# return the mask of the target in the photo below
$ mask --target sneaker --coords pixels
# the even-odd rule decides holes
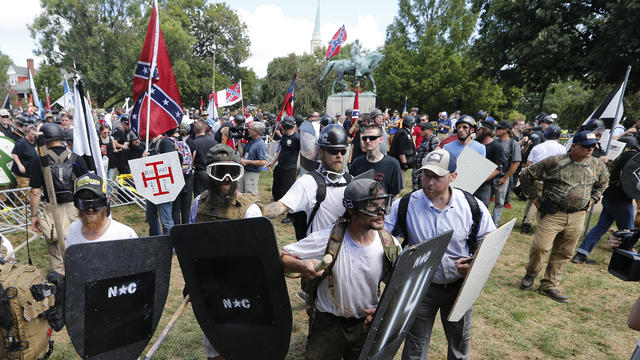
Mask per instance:
[[[526,275],[522,278],[520,286],[521,291],[522,290],[526,290],[530,289],[533,285],[535,278],[534,276]]]
[[[572,263],[577,264],[585,264],[592,265],[598,263],[594,260],[590,259],[585,255],[581,253],[576,253],[572,259],[571,260]]]
[[[510,203],[508,203],[504,205],[504,207],[511,210],[513,209]]]
[[[559,290],[555,289],[544,289],[540,288],[539,291],[544,295],[550,298],[555,301],[562,303],[568,303],[568,297],[562,294]]]
[[[520,229],[521,234],[529,234],[533,233],[533,230],[531,225],[530,224],[522,223]]]

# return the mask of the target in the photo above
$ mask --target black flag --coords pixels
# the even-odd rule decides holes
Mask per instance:
[[[13,109],[12,108],[10,99],[10,95],[11,94],[7,93],[5,100],[4,100],[2,108],[9,110]]]

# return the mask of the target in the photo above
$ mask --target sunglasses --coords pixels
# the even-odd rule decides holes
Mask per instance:
[[[335,148],[328,148],[324,150],[329,153],[331,155],[337,155],[338,153],[341,155],[345,155],[347,150],[343,148],[339,149]]]
[[[582,147],[588,149],[592,149],[596,147],[596,146],[595,142],[594,144],[588,145],[579,145]]]
[[[214,163],[207,166],[206,170],[209,177],[217,181],[223,182],[223,181],[227,180],[232,182],[237,181],[243,176],[244,172],[244,168],[242,165],[235,163]]]
[[[90,210],[95,211],[99,211],[107,206],[107,198],[93,199],[87,199],[75,198],[74,203],[75,207],[81,211],[86,211]]]
[[[379,136],[362,136],[362,140],[364,141],[368,141],[372,142],[378,139],[379,138],[381,137]]]

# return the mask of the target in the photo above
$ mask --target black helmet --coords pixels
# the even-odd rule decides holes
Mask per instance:
[[[41,126],[40,130],[43,134],[44,139],[45,143],[51,142],[52,141],[63,140],[63,131],[60,125],[53,123],[46,123]]]
[[[336,124],[330,124],[323,128],[317,141],[317,145],[321,147],[342,148],[347,148],[348,138],[346,131],[342,125]]]
[[[559,126],[554,124],[555,125],[550,125],[546,130],[544,134],[545,139],[556,139],[560,138],[561,134],[561,130]]]
[[[584,125],[584,129],[582,130],[594,131],[599,130],[603,130],[605,129],[605,125],[603,121],[599,119],[591,119]]]
[[[549,115],[547,115],[543,117],[538,121],[541,123],[553,124],[554,123],[553,118]]]
[[[382,111],[381,110],[376,108],[377,109],[373,109],[370,113],[371,120],[372,118],[373,120],[376,116],[381,115],[382,115]]]
[[[326,126],[332,123],[333,119],[330,115],[326,115],[326,114],[321,117],[321,119],[320,123],[322,126]]]
[[[63,140],[66,141],[73,141],[73,129],[69,128],[71,129],[64,130],[63,133]]]
[[[134,140],[139,139],[138,135],[135,132],[131,131],[127,134],[127,141],[130,142]]]
[[[295,118],[291,116],[284,116],[281,121],[281,122],[283,126],[287,126],[294,127],[296,124]]]
[[[294,117],[296,125],[299,126],[304,122],[304,118],[300,115],[295,115]]]
[[[482,110],[478,110],[477,114],[476,115],[476,119],[478,119],[479,118],[484,120],[485,119],[488,117],[488,113],[486,111]],[[460,121],[460,119],[457,120]],[[475,125],[474,126],[475,128]]]
[[[351,117],[352,113],[352,109],[347,109],[345,112],[345,116],[350,117]]]
[[[402,127],[406,129],[408,129],[412,128],[415,124],[415,117],[410,115],[406,115],[402,122]]]
[[[537,115],[536,114],[535,120],[539,123],[544,118],[547,116],[548,116],[548,114],[544,112],[542,112]]]
[[[244,123],[246,120],[244,115],[240,113],[233,115],[234,122],[235,120],[236,124],[239,124]]]
[[[465,123],[469,124],[473,129],[477,128],[477,124],[478,125],[475,119],[469,115],[462,115],[461,117],[457,119],[456,126],[456,127],[461,123]]]

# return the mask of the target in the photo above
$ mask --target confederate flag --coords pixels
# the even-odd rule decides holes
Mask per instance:
[[[276,122],[279,123],[281,119],[282,113],[286,111],[286,115],[293,116],[294,93],[295,84],[298,74],[299,69],[295,74],[292,81],[290,86],[286,93],[284,102],[280,112],[277,117]]]
[[[339,53],[342,42],[346,41],[347,35],[346,30],[344,24],[335,34],[330,41],[328,45],[326,56],[326,60]]]
[[[149,137],[154,137],[179,126],[182,118],[182,104],[164,39],[159,24],[157,0],[154,0],[151,16],[141,54],[135,72],[134,78],[133,93],[135,102],[131,114],[131,127],[143,138],[147,132],[147,126],[149,126]],[[148,106],[150,106],[150,119],[147,119]],[[151,84],[150,97],[147,95]]]

